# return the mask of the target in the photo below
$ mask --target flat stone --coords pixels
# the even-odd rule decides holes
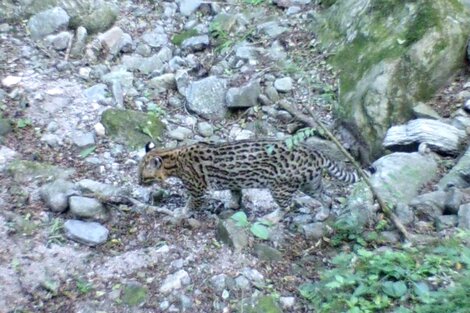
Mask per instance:
[[[191,130],[187,128],[179,126],[177,128],[173,130],[168,132],[168,137],[177,140],[182,141],[191,137],[192,137],[193,134]]]
[[[246,108],[258,105],[258,98],[260,94],[260,84],[259,80],[254,80],[243,86],[230,88],[227,92],[226,99],[227,107],[232,108]]]
[[[109,197],[116,196],[119,192],[119,188],[118,188],[114,186],[93,180],[89,179],[83,179],[79,181],[76,184],[80,190],[84,193],[92,193],[102,197]]]
[[[89,246],[95,246],[103,243],[107,240],[109,232],[105,227],[98,223],[94,222],[87,222],[76,220],[67,220],[64,224],[65,235],[70,239]]]
[[[113,55],[117,54],[120,50],[120,44],[123,39],[124,33],[124,32],[121,28],[116,26],[99,35],[98,38],[102,44],[104,46],[108,49],[106,50]]]
[[[2,85],[7,88],[11,88],[17,85],[21,82],[22,78],[18,76],[14,76],[10,75],[2,79]]]
[[[302,229],[306,239],[317,240],[322,238],[324,233],[324,224],[320,222],[316,222],[308,224],[302,226]]]
[[[102,218],[105,214],[105,210],[102,204],[96,199],[87,197],[77,196],[73,196],[69,198],[69,205],[71,213],[78,217],[89,218]]]
[[[257,258],[264,261],[281,261],[282,259],[282,253],[278,250],[274,248],[267,245],[268,244],[259,243],[254,246],[254,251]]]
[[[272,39],[276,38],[285,32],[289,30],[285,27],[280,26],[278,22],[274,21],[270,21],[259,25],[257,27],[259,31],[265,34],[271,38]]]
[[[142,39],[150,46],[155,48],[159,48],[163,47],[167,45],[169,41],[168,36],[165,32],[163,28],[159,27],[158,27],[153,30],[154,31],[147,32],[142,35]]]
[[[183,41],[181,45],[181,48],[193,51],[194,52],[201,51],[208,47],[210,42],[209,40],[209,36],[207,35],[198,35],[200,36],[196,36],[188,38]]]
[[[85,96],[89,102],[97,102],[105,100],[109,91],[107,85],[102,83],[100,83],[87,88],[84,92]]]
[[[275,80],[274,83],[274,87],[277,91],[282,92],[286,92],[291,91],[293,87],[293,83],[292,78],[288,77],[283,77],[285,78],[280,78]]]
[[[93,146],[95,144],[95,140],[93,132],[89,132],[85,133],[77,133],[72,137],[73,142],[77,147],[82,148]]]
[[[227,109],[225,105],[226,81],[227,80],[213,76],[209,76],[209,77],[190,83],[187,88],[185,94],[188,104],[187,103],[188,109],[203,117],[210,119],[221,119],[225,116]],[[179,85],[177,90],[180,90]],[[178,78],[177,80],[177,86],[178,84]]]
[[[383,146],[386,148],[392,148],[395,146],[404,146],[414,144],[426,143],[431,150],[451,154],[457,154],[459,151],[461,142],[467,137],[465,132],[453,126],[437,120],[425,119],[421,118],[419,119],[413,120],[404,125],[393,126],[388,130],[383,142]]]
[[[180,289],[181,288],[185,285],[189,284],[191,280],[189,275],[185,270],[181,269],[174,273],[167,276],[159,289],[160,292],[164,293],[168,293],[174,290]]]
[[[185,16],[189,16],[197,10],[202,3],[202,1],[200,0],[181,0],[179,3],[179,9],[181,14]]]

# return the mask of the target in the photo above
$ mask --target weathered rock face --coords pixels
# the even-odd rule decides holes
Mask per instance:
[[[432,2],[423,0],[413,1],[346,0],[336,2],[317,18],[316,30],[323,46],[334,46],[335,54],[330,59],[331,64],[340,71],[340,100],[336,110],[337,115],[353,129],[357,129],[357,135],[369,144],[369,152],[376,156],[382,149],[380,144],[387,128],[393,124],[405,122],[411,115],[413,106],[419,101],[429,99],[437,88],[444,84],[455,71],[463,65],[470,21],[468,13],[458,1],[437,0]]]

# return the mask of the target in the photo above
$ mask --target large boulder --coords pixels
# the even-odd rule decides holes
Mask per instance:
[[[330,47],[335,51],[329,61],[339,72],[340,85],[339,104],[334,108],[339,118],[365,142],[369,144],[368,151],[375,157],[382,151],[381,143],[386,131],[391,125],[404,122],[411,117],[413,106],[432,97],[435,91],[447,81],[456,70],[464,65],[466,43],[470,32],[470,22],[469,13],[459,1],[438,0],[432,1],[419,0],[415,1],[345,0],[336,2],[316,18],[315,28],[324,47]]]

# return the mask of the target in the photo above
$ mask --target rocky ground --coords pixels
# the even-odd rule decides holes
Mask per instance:
[[[291,115],[276,105],[278,101],[300,104],[313,103],[318,118],[332,129],[331,103],[335,100],[335,78],[320,51],[316,51],[315,37],[309,28],[309,21],[320,8],[310,1],[298,0],[268,4],[263,1],[232,1],[208,4],[196,1],[164,2],[120,2],[114,27],[97,35],[88,35],[86,45],[80,32],[63,31],[67,13],[56,10],[44,16],[36,15],[24,23],[0,23],[0,113],[0,186],[0,312],[250,312],[309,312],[309,305],[298,294],[299,284],[317,278],[316,268],[323,266],[326,258],[335,253],[323,240],[328,237],[329,217],[338,212],[349,191],[327,182],[333,202],[331,207],[300,195],[296,197],[299,209],[271,227],[269,240],[262,240],[247,232],[231,231],[233,225],[209,211],[196,212],[188,225],[173,225],[165,215],[120,201],[110,201],[111,197],[126,196],[147,204],[153,198],[157,207],[173,210],[184,205],[186,194],[179,181],[171,181],[168,188],[156,191],[137,186],[137,164],[143,153],[143,143],[151,137],[168,147],[197,140],[229,140],[262,137],[284,138],[301,127]],[[430,102],[440,116],[467,123],[453,115],[470,95],[468,74],[463,73]],[[251,223],[264,216],[274,219],[275,205],[268,192],[248,191],[242,199]],[[140,112],[138,130],[117,122],[127,133],[116,133],[113,122],[103,118],[103,111],[128,114],[131,109]],[[149,126],[158,117],[169,131],[163,133]],[[50,34],[41,34],[46,20],[58,22]],[[355,144],[345,133],[337,131],[347,148]],[[223,202],[229,201],[225,193],[214,193]],[[323,141],[314,141],[327,149],[335,149]],[[453,218],[446,229],[456,226],[456,211]],[[430,164],[430,171],[437,172],[437,166]],[[431,116],[426,110],[418,116]]]

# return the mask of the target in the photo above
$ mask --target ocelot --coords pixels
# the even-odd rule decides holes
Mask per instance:
[[[268,188],[277,204],[282,208],[287,208],[291,203],[294,192],[300,190],[312,196],[321,191],[323,169],[327,170],[330,175],[347,183],[352,183],[358,180],[358,173],[345,170],[339,165],[314,148],[301,143],[290,150],[284,141],[268,140],[245,140],[226,143],[206,143],[202,142],[187,146],[164,150],[155,149],[153,143],[147,143],[146,148],[146,154],[139,165],[139,184],[148,185],[156,181],[163,181],[168,177],[179,177],[191,195],[186,206],[190,210],[202,206],[206,190],[229,190],[240,193],[241,189],[254,188]]]

